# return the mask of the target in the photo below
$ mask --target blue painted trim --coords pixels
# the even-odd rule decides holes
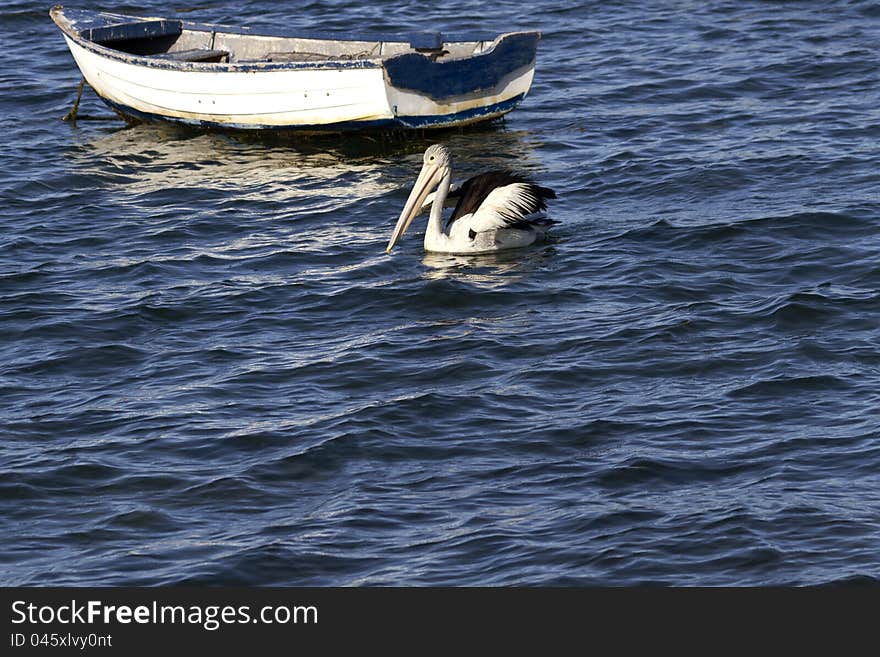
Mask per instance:
[[[470,57],[445,61],[434,61],[422,54],[409,53],[389,58],[383,62],[390,84],[396,88],[415,91],[435,99],[440,99],[461,96],[495,88],[506,77],[515,71],[534,64],[540,34],[535,32],[507,34],[488,51]]]
[[[488,120],[496,118],[513,110],[525,97],[524,93],[502,102],[488,106],[464,111],[448,115],[418,116],[414,117],[402,116],[395,117],[398,127],[419,129],[424,128],[430,128],[453,127],[463,124]]]
[[[80,30],[80,35],[87,40],[100,43],[113,42],[137,39],[145,39],[180,35],[182,31],[182,23],[178,20],[162,20],[132,21],[124,23],[110,24],[98,27],[92,27]]]
[[[290,125],[282,126],[255,126],[183,119],[144,112],[102,98],[106,104],[121,115],[145,122],[169,122],[197,128],[223,131],[329,133],[391,129],[422,129],[452,127],[496,118],[513,110],[524,98],[526,94],[519,94],[511,99],[485,107],[473,109],[447,115],[415,116],[398,116],[394,118],[368,121],[351,121],[328,124]]]
[[[104,50],[97,51],[93,44],[85,41],[82,46],[93,51],[101,56],[139,66],[178,71],[242,72],[251,72],[314,69],[332,70],[375,69],[381,68],[382,64],[381,60],[333,60],[314,62],[292,62],[240,61],[231,63],[178,60],[165,55],[145,56],[122,54]]]

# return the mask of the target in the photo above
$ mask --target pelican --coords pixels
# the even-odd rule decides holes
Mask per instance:
[[[557,198],[554,191],[536,184],[527,178],[508,171],[492,171],[470,178],[457,188],[452,187],[451,156],[446,146],[434,144],[425,151],[422,168],[398,220],[386,249],[388,254],[417,215],[430,203],[430,213],[423,245],[426,251],[459,254],[485,253],[528,246],[543,238],[548,228],[556,222],[541,215],[546,208],[546,199]],[[442,217],[444,207],[455,198],[457,202],[444,231]],[[437,192],[430,194],[436,186]]]

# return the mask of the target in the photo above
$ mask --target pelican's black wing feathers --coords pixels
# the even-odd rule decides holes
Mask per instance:
[[[524,186],[523,192],[518,195],[517,201],[503,210],[503,218],[508,227],[516,227],[530,224],[526,217],[546,209],[546,200],[556,198],[555,192],[551,189],[538,185],[525,176],[506,170],[497,170],[480,174],[465,181],[457,191],[459,199],[449,220],[449,225],[459,218],[477,211],[486,199],[495,189],[517,183]]]

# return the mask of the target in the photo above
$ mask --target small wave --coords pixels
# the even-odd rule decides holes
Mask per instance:
[[[88,377],[98,375],[103,372],[114,371],[123,366],[136,367],[143,363],[149,354],[143,349],[125,344],[106,344],[97,346],[76,347],[49,354],[32,355],[28,362],[9,369],[8,373],[14,375],[40,375],[77,373],[78,377]]]
[[[666,459],[643,458],[638,457],[608,469],[599,476],[598,483],[606,488],[623,489],[630,486],[652,484],[656,486],[680,485],[688,483],[717,480],[738,475],[750,470],[751,464],[735,461],[720,461],[702,460],[698,462],[677,461]]]
[[[695,225],[676,225],[663,218],[654,221],[650,226],[630,229],[615,239],[623,238],[664,242],[677,247],[693,247],[708,243],[721,242],[748,236],[768,236],[802,241],[819,239],[837,235],[845,236],[866,234],[873,229],[873,221],[851,214],[805,212],[782,216],[771,216],[717,224]]]
[[[827,391],[831,392],[845,390],[851,388],[851,384],[839,377],[831,375],[812,375],[797,377],[782,377],[774,379],[755,382],[736,389],[728,393],[732,398],[753,397],[783,398],[805,393]]]
[[[103,524],[103,529],[112,529],[157,532],[169,532],[178,528],[179,524],[170,514],[153,509],[135,509],[116,514],[107,518]]]

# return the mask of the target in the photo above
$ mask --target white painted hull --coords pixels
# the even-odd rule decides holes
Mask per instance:
[[[380,68],[344,69],[304,69],[236,72],[189,71],[147,67],[103,57],[79,45],[65,35],[65,39],[85,79],[98,95],[119,107],[148,115],[165,117],[189,123],[207,123],[243,128],[267,128],[291,126],[321,126],[335,123],[373,121],[393,118]]]

